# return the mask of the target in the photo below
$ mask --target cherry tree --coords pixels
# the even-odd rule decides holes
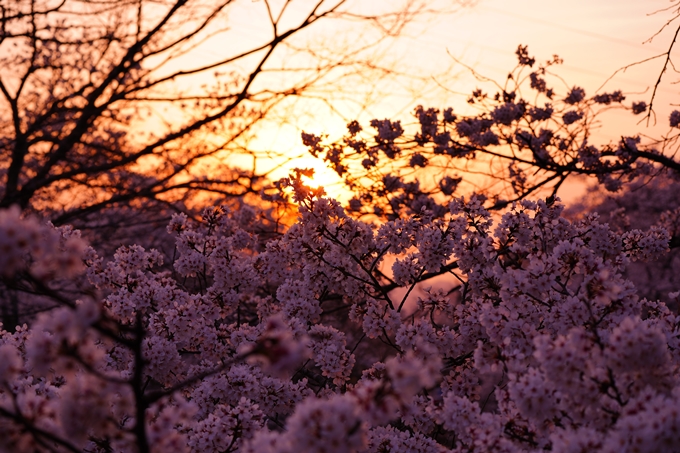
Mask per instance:
[[[572,205],[566,210],[566,216],[572,219],[595,213],[599,214],[603,222],[607,222],[612,230],[621,233],[634,229],[645,230],[654,225],[663,226],[672,237],[669,245],[671,251],[653,262],[635,262],[628,265],[624,275],[634,283],[640,295],[652,299],[664,298],[669,293],[675,291],[679,284],[678,277],[679,262],[678,249],[680,234],[680,225],[677,220],[680,209],[677,202],[678,182],[672,175],[662,173],[653,178],[637,180],[617,193],[608,192],[597,186],[590,187],[587,193],[580,202]],[[674,311],[678,308],[674,301],[667,301]]]
[[[642,300],[620,272],[629,261],[652,260],[666,252],[670,236],[663,227],[614,233],[593,214],[573,223],[563,218],[560,201],[520,201],[507,210],[496,226],[480,195],[454,199],[444,216],[426,211],[376,225],[353,219],[336,201],[324,197],[321,189],[306,188],[298,175],[284,181],[299,205],[299,219],[281,237],[263,242],[251,233],[256,218],[251,210],[206,209],[200,222],[178,213],[167,227],[178,247],[171,271],[161,271],[162,254],[136,246],[121,247],[111,259],[100,258],[71,228],[56,228],[19,215],[18,209],[2,211],[3,281],[37,292],[61,305],[30,324],[2,334],[0,380],[1,448],[7,451],[250,451],[254,452],[505,451],[671,451],[680,445],[678,410],[678,317],[661,301]],[[72,301],[57,290],[59,281],[84,273],[97,290]],[[422,286],[445,273],[451,275],[450,287]],[[388,255],[397,256],[386,268]]]
[[[561,93],[551,86],[551,68],[562,61],[556,56],[540,64],[523,45],[516,50],[518,65],[508,76],[504,85],[496,84],[496,93],[488,93],[477,88],[467,101],[478,113],[458,115],[452,108],[440,109],[421,107],[415,108],[416,127],[409,127],[396,120],[376,119],[366,128],[354,120],[348,126],[348,133],[342,140],[329,142],[322,136],[303,134],[303,139],[312,154],[323,158],[356,193],[349,207],[358,213],[394,219],[403,215],[416,214],[424,208],[443,215],[453,197],[473,191],[487,195],[489,209],[500,209],[515,201],[540,193],[556,196],[563,183],[571,177],[579,175],[595,178],[602,187],[614,192],[636,179],[664,171],[678,175],[680,164],[670,153],[677,144],[680,112],[673,112],[669,119],[669,133],[661,139],[642,141],[639,135],[621,137],[618,142],[599,145],[592,138],[594,126],[603,112],[613,108],[627,109],[635,116],[649,111],[645,101],[628,102],[620,90],[588,96],[584,89],[574,86]]]
[[[313,152],[329,160],[359,194],[348,208],[303,183],[303,168],[276,183],[281,198],[289,197],[297,207],[297,218],[281,234],[262,236],[262,217],[248,204],[207,207],[199,218],[176,212],[166,227],[175,247],[171,256],[132,243],[109,254],[88,246],[77,229],[43,222],[14,206],[0,211],[0,286],[3,296],[19,290],[38,308],[51,308],[0,334],[0,451],[75,452],[444,452],[636,452],[677,451],[680,447],[680,318],[667,304],[677,304],[678,288],[670,288],[656,300],[643,297],[624,274],[629,264],[664,260],[677,230],[677,216],[662,216],[655,225],[610,225],[591,212],[569,221],[556,192],[545,198],[531,199],[540,187],[552,184],[553,191],[572,173],[595,176],[607,190],[620,190],[632,180],[675,168],[675,160],[631,137],[606,147],[588,146],[589,122],[598,108],[624,102],[618,91],[589,98],[576,86],[563,96],[548,89],[544,70],[556,60],[539,67],[522,46],[518,49],[519,68],[497,97],[475,92],[470,101],[482,109],[477,116],[455,116],[452,111],[417,110],[419,131],[408,141],[401,123],[377,119],[368,138],[357,123],[350,124],[348,137],[340,144],[325,143],[321,137],[303,136]],[[453,165],[457,161],[483,168],[506,185],[462,194]],[[413,173],[429,169],[438,177],[432,187],[417,186]],[[539,95],[536,102],[523,101],[524,84]],[[647,106],[636,102],[627,108],[642,114]],[[671,115],[670,126],[677,127],[680,114]]]

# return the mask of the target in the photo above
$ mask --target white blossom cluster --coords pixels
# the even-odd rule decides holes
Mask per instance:
[[[176,239],[176,258],[166,265],[161,253],[134,245],[121,248],[110,258],[100,257],[71,231],[59,233],[11,210],[0,212],[0,224],[7,253],[1,254],[4,281],[17,272],[32,272],[35,285],[49,289],[54,281],[85,272],[94,290],[80,300],[58,299],[61,305],[0,338],[0,451],[73,452],[467,452],[655,452],[680,450],[680,318],[661,301],[644,300],[621,274],[630,260],[653,260],[667,251],[670,235],[662,226],[616,234],[594,214],[572,222],[564,219],[559,201],[521,201],[495,222],[479,195],[453,201],[445,217],[428,212],[376,226],[351,218],[337,202],[294,182],[300,217],[283,235],[265,241],[253,233],[253,210],[207,209],[200,220],[177,214],[167,229]],[[511,121],[516,112],[508,107],[497,111],[498,121]]]

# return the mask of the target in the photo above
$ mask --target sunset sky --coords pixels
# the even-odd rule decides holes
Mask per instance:
[[[493,91],[493,86],[480,84],[463,65],[468,65],[480,74],[501,83],[516,63],[514,52],[519,44],[528,45],[530,53],[542,62],[557,53],[565,62],[554,70],[570,86],[582,86],[590,96],[622,67],[663,53],[671,42],[676,24],[672,24],[651,42],[647,42],[673,15],[672,11],[654,13],[674,4],[665,0],[478,0],[453,12],[416,21],[407,28],[405,35],[383,46],[378,54],[386,65],[393,65],[394,70],[420,78],[408,84],[393,79],[364,81],[362,85],[353,80],[346,82],[359,98],[368,92],[373,92],[373,100],[362,110],[350,102],[334,101],[338,110],[344,117],[332,113],[319,103],[299,103],[290,113],[299,119],[287,127],[263,129],[255,145],[262,149],[277,149],[292,155],[304,152],[299,137],[300,129],[337,138],[343,133],[347,119],[357,118],[365,124],[373,117],[412,120],[411,113],[416,105],[441,107],[452,106],[460,112],[467,108],[465,101],[471,90],[479,86]],[[668,114],[680,100],[672,83],[680,79],[680,75],[668,73],[659,89],[655,103],[657,127],[648,127],[627,112],[609,113],[596,137],[601,141],[617,140],[621,134],[637,130],[643,134],[658,136],[668,131],[667,122]],[[664,60],[660,58],[616,74],[600,91],[624,90],[629,105],[632,100],[648,100]],[[232,31],[240,38],[231,45],[251,45],[270,32],[261,19],[263,2],[244,2],[234,11]],[[352,39],[352,35],[330,27],[315,31],[317,38],[333,43]],[[334,175],[308,158],[294,165],[315,167],[323,173],[318,182],[332,190]],[[452,0],[433,0],[428,3],[435,9],[451,8]],[[378,8],[391,3],[378,1],[369,4],[354,0],[360,8]],[[276,176],[282,176],[287,170],[282,169]]]

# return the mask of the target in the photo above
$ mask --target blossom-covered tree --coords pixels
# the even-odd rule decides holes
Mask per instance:
[[[680,445],[678,408],[678,317],[661,302],[638,298],[634,286],[620,274],[630,260],[652,260],[667,251],[669,235],[663,227],[614,233],[593,214],[573,223],[565,220],[559,200],[515,203],[495,226],[481,196],[454,199],[444,216],[425,212],[375,225],[351,218],[340,205],[293,177],[286,181],[299,205],[300,217],[283,236],[263,243],[253,233],[253,210],[206,209],[200,223],[176,214],[167,230],[176,237],[177,253],[171,271],[159,271],[163,258],[158,252],[134,246],[120,248],[111,259],[100,258],[73,230],[42,225],[11,210],[2,212],[3,279],[55,300],[61,306],[0,338],[0,394],[1,448],[10,451],[376,452],[387,451],[523,452],[624,451],[672,451]],[[83,272],[97,290],[72,301],[55,290],[58,280],[72,278]],[[452,276],[447,286],[427,284],[445,273]],[[387,256],[397,256],[387,268]]]
[[[349,206],[355,212],[393,219],[403,215],[417,214],[423,207],[443,215],[453,197],[473,191],[487,195],[489,208],[497,209],[545,190],[555,196],[565,180],[577,175],[594,177],[607,190],[615,192],[628,183],[661,170],[680,174],[680,163],[669,151],[677,146],[680,112],[674,111],[669,118],[670,132],[660,140],[642,143],[640,136],[623,136],[618,142],[601,145],[592,142],[593,129],[600,114],[612,108],[625,108],[637,116],[649,110],[645,101],[627,103],[623,92],[616,91],[588,96],[583,88],[575,86],[561,93],[551,87],[550,68],[562,61],[556,56],[540,65],[525,46],[519,46],[516,52],[519,64],[508,76],[504,85],[497,85],[495,94],[476,89],[467,101],[478,113],[461,115],[448,108],[443,110],[419,106],[414,113],[417,123],[413,130],[389,119],[373,120],[366,131],[356,120],[348,125],[348,134],[339,142],[328,142],[321,136],[303,133],[303,140],[313,155],[322,157],[356,193]]]
[[[350,134],[342,145],[324,144],[320,137],[303,136],[313,151],[326,157],[342,174],[364,169],[363,177],[348,180],[361,194],[348,209],[303,183],[304,169],[278,182],[281,197],[291,196],[299,216],[280,235],[260,235],[262,218],[247,204],[207,207],[199,218],[175,213],[165,231],[175,241],[172,256],[131,243],[109,256],[88,246],[77,229],[42,222],[15,207],[0,210],[0,293],[3,303],[20,293],[38,314],[0,332],[0,451],[71,452],[249,452],[256,453],[509,452],[651,452],[680,450],[680,317],[667,303],[677,304],[678,288],[669,288],[657,300],[643,297],[624,274],[630,264],[663,260],[677,230],[677,216],[665,215],[655,225],[610,225],[591,212],[569,221],[557,196],[530,200],[536,189],[576,173],[595,175],[609,190],[625,187],[629,180],[674,167],[674,160],[628,137],[609,149],[587,145],[591,109],[624,101],[618,92],[589,98],[575,87],[563,99],[550,91],[525,48],[519,47],[520,68],[496,99],[476,92],[470,100],[484,109],[477,117],[455,117],[452,111],[417,110],[420,130],[409,145],[399,122],[374,120],[375,136],[365,140],[357,123],[350,124]],[[446,162],[461,160],[485,168],[472,156],[493,156],[491,172],[515,192],[459,193],[457,177]],[[418,185],[406,167],[433,171],[438,178],[432,189]],[[541,105],[521,100],[522,70],[531,89],[553,102]],[[371,220],[360,217],[369,202],[375,204]],[[361,178],[374,178],[377,186],[360,186]],[[640,114],[646,107],[638,103],[629,107]],[[397,162],[388,174],[385,159]],[[540,179],[526,176],[532,167]]]
[[[638,262],[629,264],[624,275],[634,283],[640,295],[652,299],[664,298],[667,294],[676,290],[680,284],[680,257],[677,252],[680,241],[680,224],[677,219],[680,212],[677,195],[679,189],[677,179],[670,175],[662,173],[651,179],[641,179],[625,187],[619,193],[611,193],[596,185],[591,187],[581,201],[572,205],[567,209],[566,216],[572,219],[595,213],[599,214],[603,222],[607,222],[613,231],[621,233],[634,229],[645,230],[654,225],[663,226],[671,236],[670,246],[671,251],[653,262]],[[677,305],[673,301],[669,301],[673,309],[677,310]]]

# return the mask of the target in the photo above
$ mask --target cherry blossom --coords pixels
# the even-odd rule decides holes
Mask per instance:
[[[607,219],[593,212],[570,215],[556,196],[502,200],[479,193],[457,196],[458,176],[447,174],[437,196],[396,175],[380,177],[381,190],[394,189],[391,214],[362,217],[365,197],[347,211],[341,203],[303,184],[309,170],[298,170],[278,183],[282,198],[292,197],[298,218],[276,235],[260,234],[256,208],[244,205],[208,207],[199,215],[176,214],[169,221],[166,234],[175,242],[170,254],[131,243],[101,256],[71,227],[54,228],[13,208],[0,211],[1,288],[23,297],[35,310],[19,327],[0,331],[0,451],[73,452],[457,452],[602,452],[673,451],[679,449],[680,319],[675,308],[680,288],[668,287],[655,298],[627,278],[633,268],[666,259],[679,230],[678,209],[669,200],[655,223],[636,222],[622,209]],[[485,115],[462,118],[447,110],[417,108],[419,147],[433,142],[432,155],[412,154],[410,162],[419,168],[438,155],[469,157],[483,147],[511,141],[538,161],[550,162],[562,140],[553,129],[511,130],[515,125],[548,122],[560,132],[587,117],[590,107],[624,102],[620,91],[590,97],[578,86],[559,96],[544,85],[547,72],[521,46],[517,53],[522,70],[531,70],[530,85],[552,101],[533,106],[509,92],[492,101],[480,90],[470,100],[492,107]],[[628,170],[601,172],[613,160],[622,165],[644,145],[632,137],[608,151],[582,141],[567,164],[596,173],[609,188],[627,183]],[[406,128],[394,120],[373,121],[375,149],[361,147],[359,135],[367,132],[352,122],[347,146],[362,151],[366,170],[377,164],[380,153],[397,158],[401,152]],[[316,153],[329,152],[321,138],[306,134],[304,140]],[[521,184],[522,166],[514,167],[514,184]]]

